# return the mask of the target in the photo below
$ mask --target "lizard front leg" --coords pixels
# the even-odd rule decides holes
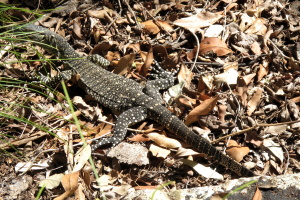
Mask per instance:
[[[158,101],[162,103],[163,103],[163,101],[159,92],[159,90],[164,90],[169,88],[173,86],[174,84],[174,80],[173,73],[168,72],[161,68],[157,62],[156,65],[152,70],[153,71],[150,75],[156,79],[148,81],[143,90],[144,93]]]
[[[32,82],[39,83],[45,83],[43,84],[47,85],[51,87],[54,87],[63,80],[65,81],[70,80],[72,76],[75,73],[71,70],[66,70],[61,72],[57,75],[53,77],[46,76],[42,74],[39,74],[39,81],[34,81]]]

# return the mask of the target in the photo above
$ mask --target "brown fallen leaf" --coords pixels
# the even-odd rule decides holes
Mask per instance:
[[[219,118],[221,122],[225,122],[225,118],[227,106],[222,104],[221,104],[219,105],[218,106],[219,115],[218,113],[219,117]]]
[[[130,54],[123,56],[118,63],[114,70],[114,73],[121,75],[123,75],[127,73],[130,69],[131,68],[135,58],[135,54]]]
[[[259,136],[257,132],[258,131],[251,131],[247,132],[245,141],[250,143],[254,145],[256,146],[254,147],[260,147],[262,144],[263,139],[260,137]]]
[[[255,42],[252,43],[250,47],[250,48],[255,55],[261,55],[262,52],[261,51],[260,44],[259,43],[255,41]]]
[[[78,17],[74,19],[73,22],[73,28],[74,26],[72,34],[75,39],[83,39],[83,36],[81,32],[81,17]]]
[[[257,18],[253,23],[245,32],[245,33],[250,34],[265,35],[267,31],[267,28],[265,24],[268,22],[263,18]]]
[[[253,200],[262,200],[262,194],[258,187],[256,187],[256,190],[254,195],[252,199]]]
[[[216,97],[208,99],[204,101],[198,106],[191,111],[188,115],[186,119],[185,123],[187,126],[194,122],[196,122],[198,120],[198,116],[207,115],[212,111],[217,102],[218,98],[218,96],[216,96]]]
[[[228,144],[228,146],[226,150],[226,153],[232,158],[236,161],[239,162],[243,160],[244,156],[248,154],[250,151],[249,147],[242,147],[239,145],[238,145],[236,141],[232,140],[230,140]]]
[[[144,58],[142,57],[144,61],[144,63],[141,68],[140,71],[140,75],[145,77],[147,74],[152,64],[154,59],[153,50],[152,46],[150,46],[148,52],[147,52],[145,57]]]
[[[179,107],[183,106],[189,108],[193,108],[193,105],[197,104],[196,103],[196,99],[192,99],[186,96],[182,95],[179,95],[181,96],[177,96],[179,97],[175,99],[175,101],[178,106]]]
[[[182,82],[184,82],[184,86],[188,88],[190,87],[190,84],[194,75],[195,74],[191,72],[186,65],[182,65],[178,74],[178,79],[179,83]]]
[[[241,100],[241,104],[244,106],[247,106],[247,96],[248,98],[247,91],[247,87],[245,81],[242,77],[238,77],[237,82],[236,93],[237,97]]]
[[[292,101],[295,103],[299,103],[300,101],[300,96],[296,97],[293,98],[289,100]]]
[[[258,72],[257,81],[259,82],[263,77],[267,75],[269,71],[269,67],[267,66],[270,65],[266,62],[264,62],[263,65],[261,64],[258,66],[260,67]]]
[[[117,60],[121,59],[120,58],[120,55],[116,52],[107,51],[110,49],[114,46],[119,46],[119,43],[114,41],[112,42],[103,41],[94,46],[94,47],[89,53],[89,55],[97,54],[101,55],[105,55],[106,52],[106,60],[107,58],[110,62],[111,61],[115,58]]]
[[[170,138],[167,137],[161,134],[157,133],[150,133],[146,135],[153,141],[160,146],[170,148],[176,148],[181,147],[181,143],[178,141],[174,139]]]
[[[110,124],[102,122],[104,123],[100,124],[103,126],[102,130],[94,136],[97,137],[99,137],[106,134],[111,132],[112,131],[112,127],[114,127]],[[110,115],[107,120],[108,122],[113,123],[113,119],[112,115]]]
[[[106,8],[107,9],[99,10],[89,10],[88,9],[87,14],[89,17],[93,17],[101,19],[105,19],[109,17],[109,15],[110,15],[114,12],[110,9]]]
[[[69,197],[78,189],[78,185],[79,171],[68,174],[67,174],[63,176],[61,182],[64,188],[65,192],[61,195],[60,196],[55,198],[54,200],[61,200],[65,199]]]
[[[160,32],[160,30],[158,26],[151,20],[149,20],[141,23],[142,27],[142,29],[148,33],[149,34],[156,34]]]
[[[143,30],[150,34],[152,34],[154,35],[160,32],[162,30],[160,29],[161,27],[164,31],[171,32],[174,30],[172,26],[167,22],[166,21],[158,20],[155,22],[151,20],[149,20],[141,23]],[[177,38],[176,37],[176,33],[174,36],[173,34],[173,39]],[[159,25],[159,26],[157,25],[158,23]]]
[[[139,134],[135,135],[133,137],[129,138],[128,139],[128,140],[136,142],[145,142],[150,141],[150,138],[147,137],[143,134]]]
[[[200,46],[200,55],[204,55],[209,52],[213,52],[217,54],[217,56],[222,56],[226,55],[230,53],[232,53],[232,51],[228,48],[227,44],[220,39],[216,37],[209,37],[211,38],[206,38],[201,41]]]
[[[244,81],[246,86],[250,84],[253,79],[256,75],[257,74],[253,73],[251,74],[247,74],[249,75],[242,76],[242,78]]]
[[[248,110],[247,112],[248,116],[251,116],[254,111],[260,102],[261,97],[262,95],[263,89],[261,88],[257,88],[256,92],[254,93],[252,97],[248,103]]]

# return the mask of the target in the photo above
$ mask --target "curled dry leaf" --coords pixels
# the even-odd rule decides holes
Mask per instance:
[[[128,191],[132,186],[128,184],[123,184],[120,186],[114,186],[112,190],[112,192],[114,192],[121,196],[126,196],[124,195],[128,194]]]
[[[257,80],[259,82],[263,77],[267,75],[269,71],[269,66],[268,68],[269,64],[268,63],[264,61],[263,65],[261,64],[260,63],[259,68]]]
[[[73,169],[73,173],[74,172],[81,170],[87,162],[89,158],[91,155],[91,147],[90,145],[86,145],[85,148],[83,145],[83,147],[79,149],[74,158],[75,165]]]
[[[258,35],[265,35],[267,31],[267,28],[265,24],[267,23],[265,19],[261,18],[257,18],[253,23],[245,32],[245,33],[250,34],[254,34],[254,33]]]
[[[228,71],[214,76],[214,81],[218,87],[222,83],[227,83],[229,85],[233,85],[237,84],[238,72],[237,70],[231,68],[231,69],[228,70]]]
[[[216,24],[217,25],[213,25],[209,26],[209,27],[205,32],[205,33],[204,37],[216,37],[221,36],[219,35],[223,32],[221,31],[224,31],[224,27],[222,25]]]
[[[191,167],[199,174],[205,177],[206,178],[210,178],[219,180],[223,180],[223,176],[215,171],[208,167],[206,167],[194,161],[189,160],[185,159],[181,159],[180,161],[181,161],[185,164]]]
[[[114,71],[114,73],[121,75],[123,75],[127,73],[130,69],[131,68],[135,58],[135,54],[130,54],[123,56],[118,63]]]
[[[73,22],[73,28],[74,26],[73,31],[73,37],[76,39],[83,39],[83,36],[81,32],[81,17],[78,17],[74,19]]]
[[[277,161],[276,163],[276,158],[275,157],[271,155],[270,157],[271,157],[270,161],[270,165],[274,168],[272,169],[275,169],[278,174],[281,174],[283,170],[283,169],[279,163]]]
[[[236,93],[237,97],[241,99],[241,103],[243,106],[247,106],[247,87],[245,82],[243,78],[242,77],[238,77],[237,82]]]
[[[251,116],[254,111],[257,107],[260,102],[261,97],[262,95],[263,89],[261,88],[257,88],[256,92],[254,93],[252,97],[248,103],[248,110],[247,112],[248,116]]]
[[[141,26],[143,30],[150,34],[156,34],[160,32],[160,30],[158,26],[151,20],[146,21],[141,23],[142,26]]]
[[[255,42],[251,44],[250,48],[255,55],[261,55],[262,52],[261,51],[260,44],[259,43],[255,41]]]
[[[271,152],[275,157],[279,159],[282,164],[283,162],[284,156],[283,151],[280,145],[272,141],[274,140],[270,139],[264,139],[263,142],[263,146]]]
[[[245,155],[247,155],[250,151],[249,147],[242,147],[239,145],[238,145],[236,141],[232,140],[230,140],[228,146],[226,150],[226,153],[232,158],[238,162],[242,161]]]
[[[146,135],[153,141],[160,146],[170,148],[176,148],[181,147],[181,143],[178,141],[174,139],[170,138],[167,137],[161,134],[155,133],[150,133]]]
[[[179,95],[181,96],[177,96],[179,97],[175,99],[175,101],[178,106],[178,107],[183,106],[185,107],[192,108],[193,106],[196,102],[196,100],[183,95]]]
[[[216,97],[208,99],[204,101],[198,106],[191,111],[188,115],[186,119],[185,123],[187,126],[192,123],[197,121],[198,120],[198,116],[207,115],[212,111],[217,102],[218,98],[218,96],[216,96]]]
[[[145,142],[150,141],[150,138],[147,137],[143,134],[136,134],[138,135],[134,135],[133,137],[127,139],[134,142]]]
[[[258,133],[256,132],[258,131],[251,131],[247,132],[245,141],[246,141],[256,146],[256,147],[260,147],[262,145],[262,141],[263,139],[259,137]]]
[[[244,13],[241,17],[240,30],[243,31],[244,31],[253,24],[256,18],[254,17],[255,16],[251,17],[246,13]]]
[[[218,105],[219,118],[221,122],[225,122],[225,118],[227,106],[222,104]]]
[[[290,114],[294,120],[298,120],[299,118],[299,107],[295,104],[296,103],[290,100],[287,100],[287,103],[288,109],[290,112]]]
[[[156,157],[166,158],[171,152],[170,150],[162,148],[156,145],[152,144],[151,143],[149,150],[151,153],[152,151],[152,155]]]
[[[166,47],[162,45],[157,45],[153,46],[153,54],[155,55],[159,55],[166,59],[168,57],[168,53]]]
[[[61,182],[64,188],[65,192],[61,195],[60,196],[55,198],[55,200],[61,200],[66,199],[72,195],[78,188],[78,185],[79,171],[69,174],[67,174],[63,176]]]
[[[262,200],[263,198],[262,199],[262,194],[258,187],[257,185],[255,193],[252,199],[253,200]]]
[[[108,41],[103,41],[94,46],[94,48],[90,51],[89,55],[96,54],[104,55],[104,52],[108,51],[110,49],[114,46],[119,46],[119,43],[114,41],[106,42]],[[116,55],[115,51],[114,53],[110,52],[106,57],[107,59],[111,61],[112,59],[112,57],[116,57],[116,59],[119,59],[119,55]]]
[[[111,123],[107,123],[102,122],[101,125],[102,128],[99,133],[98,131],[96,135],[95,136],[95,137],[99,137],[106,134],[110,133],[112,130],[112,126],[113,128],[112,124],[109,124],[112,123],[113,123],[113,116],[112,118],[111,114],[107,120],[109,122]]]
[[[47,189],[51,189],[49,190],[57,188],[60,184],[63,176],[65,175],[61,174],[55,174],[53,175],[52,175],[45,179],[40,182],[39,183],[39,187],[45,187]]]
[[[221,18],[224,16],[216,13],[208,12],[200,12],[195,15],[188,17],[179,19],[175,21],[174,22],[175,25],[183,27],[189,30],[194,33],[195,33],[200,30],[200,28],[206,27],[211,25],[213,24]]]
[[[216,37],[209,37],[211,38],[207,38],[203,39],[201,43],[200,44],[200,55],[204,55],[209,52],[213,52],[217,54],[217,56],[224,56],[230,53],[232,53],[232,51],[228,48],[227,44],[220,39]]]
[[[253,74],[249,74],[242,77],[243,81],[244,79],[245,85],[249,85],[253,79],[256,75],[255,73],[251,73]]]
[[[147,74],[152,64],[154,59],[153,50],[152,46],[151,45],[147,53],[145,53],[146,55],[144,58],[141,56],[143,58],[144,62],[144,63],[141,68],[140,71],[140,75],[145,77]]]
[[[208,90],[212,90],[213,86],[214,77],[211,75],[209,74],[205,76],[201,76],[198,82],[198,91],[201,92],[207,88]]]
[[[272,134],[273,135],[279,135],[286,131],[288,126],[289,125],[284,124],[283,125],[273,126],[268,126],[264,131],[264,135]]]
[[[190,71],[186,65],[182,65],[178,74],[178,80],[179,82],[183,82],[184,83],[184,87],[185,87],[189,88],[190,86],[191,81],[193,77],[193,73]]]
[[[87,11],[87,15],[90,17],[94,17],[100,19],[105,19],[113,14],[113,10],[106,8],[107,9],[97,10],[89,10]]]
[[[172,26],[168,23],[166,21],[158,20],[157,19],[156,23],[151,20],[149,20],[141,23],[143,30],[147,31],[150,34],[154,34],[154,35],[160,32],[161,31],[160,28],[161,27],[164,31],[171,32],[174,30]],[[176,34],[174,35],[172,35],[174,40],[176,38]],[[156,24],[157,22],[159,25],[159,26]]]
[[[200,153],[195,151],[191,149],[188,149],[181,147],[177,150],[176,155],[178,157],[184,157],[188,156],[199,155]],[[204,153],[203,155],[205,155]]]
[[[298,97],[295,97],[291,99],[289,99],[295,103],[299,103],[300,101],[300,96],[296,96]]]

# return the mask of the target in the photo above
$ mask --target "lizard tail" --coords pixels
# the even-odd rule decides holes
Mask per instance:
[[[213,157],[219,163],[228,169],[234,172],[240,176],[249,177],[254,175],[254,173],[231,158],[225,155],[220,151],[215,148],[208,140],[198,135],[192,131],[179,119],[170,112],[163,106],[159,105],[158,108],[152,109],[152,112],[150,112],[151,118],[159,123],[164,126],[173,133],[177,135],[185,142],[192,146],[196,150],[200,153],[204,153],[209,157]],[[155,110],[160,113],[155,113]]]

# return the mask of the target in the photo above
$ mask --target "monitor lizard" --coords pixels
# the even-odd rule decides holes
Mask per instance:
[[[113,147],[119,143],[125,138],[128,126],[146,119],[151,119],[162,125],[171,132],[179,137],[197,151],[211,157],[217,162],[240,176],[254,176],[253,172],[216,149],[209,141],[190,130],[179,118],[174,115],[165,107],[161,103],[161,98],[158,94],[158,90],[167,89],[173,85],[174,79],[171,74],[161,69],[159,71],[157,79],[149,81],[143,86],[133,80],[125,78],[121,76],[108,71],[96,65],[94,61],[90,58],[80,56],[63,37],[45,28],[30,23],[14,29],[14,30],[22,32],[34,43],[50,51],[58,56],[70,69],[62,72],[55,77],[51,78],[45,76],[40,80],[51,85],[61,80],[69,80],[73,74],[79,74],[80,78],[77,84],[100,103],[104,106],[121,113],[118,118],[114,130],[114,135],[109,138],[105,138],[96,143],[91,146],[93,151],[103,145],[109,144]],[[109,61],[102,57],[98,57],[97,61],[100,65],[105,66],[109,65]]]

